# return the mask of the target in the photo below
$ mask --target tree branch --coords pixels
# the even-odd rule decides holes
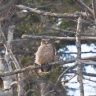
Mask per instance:
[[[17,5],[15,6],[21,9],[26,10],[27,10],[34,13],[41,15],[54,17],[59,18],[78,18],[80,16],[75,13],[73,14],[69,14],[65,13],[63,14],[57,13],[46,12],[44,11],[38,10],[35,8],[31,8],[21,5]],[[82,15],[83,15],[83,14],[82,13]],[[85,15],[84,16],[85,18]]]
[[[36,64],[35,66],[33,65],[34,66],[29,66],[21,69],[17,69],[11,72],[0,73],[0,77],[2,77],[16,74],[21,73],[25,71],[26,71],[42,68],[40,67],[42,66]],[[63,61],[53,62],[43,66],[42,67],[44,67],[51,65],[53,66],[56,65],[62,65],[68,63],[70,63],[70,61],[65,61],[61,60]],[[73,59],[73,61],[74,61],[74,60]],[[71,60],[71,62],[72,62],[72,61]]]
[[[84,79],[92,82],[96,83],[96,81],[95,80],[91,80],[89,77],[89,79],[84,77],[83,75],[83,77]]]
[[[57,80],[56,84],[55,84],[54,89],[54,91],[56,87],[59,83],[63,77],[65,73],[69,71],[69,70],[73,68],[78,64],[75,64],[69,67],[61,73]]]
[[[87,76],[96,77],[96,74],[92,73],[90,73],[82,72],[83,75]],[[72,70],[67,73],[74,73],[78,74],[76,70]]]
[[[63,51],[56,53],[60,55],[65,54],[77,54],[77,52],[61,52]],[[81,52],[82,54],[89,53],[94,53],[95,55],[96,52],[90,51],[88,52]],[[31,52],[30,51],[30,53],[31,53]]]
[[[76,34],[76,32],[75,31],[71,31],[62,29],[56,28],[49,28],[48,26],[48,29],[55,31],[53,32],[44,32],[37,34],[39,35],[50,34],[59,33],[63,33],[61,32],[65,33]],[[81,35],[84,36],[94,36],[94,34],[88,34],[90,33],[87,34],[82,32]],[[90,23],[90,22],[89,21],[89,23]]]
[[[38,65],[34,65],[36,66],[29,66],[21,69],[17,69],[11,72],[8,71],[4,73],[0,73],[0,77],[3,77],[16,74],[21,73],[27,71],[41,68],[42,67]],[[46,65],[42,66],[43,67],[45,67],[51,65],[53,66],[58,65],[63,65],[68,63],[72,63],[75,62],[75,58],[74,60],[64,61],[63,60],[56,62],[52,62]],[[96,65],[94,61],[93,63],[85,60],[80,61],[83,63],[84,61],[84,64],[91,64]],[[68,71],[68,70],[72,68],[67,67],[69,68],[64,71]],[[84,59],[88,59],[86,58],[81,58]],[[66,72],[63,73],[65,74]],[[88,62],[90,63],[87,63]],[[74,67],[74,66],[73,65],[73,67]]]
[[[81,36],[82,24],[82,20],[80,16],[78,19],[77,29],[76,34],[76,41],[77,53],[77,57],[76,61],[77,67],[77,72],[78,76],[77,79],[79,83],[80,92],[80,96],[84,96],[84,88],[83,90],[84,86],[83,88],[82,74],[82,69],[81,56],[81,39],[80,41]]]
[[[82,0],[74,0],[74,2],[75,2],[79,5],[86,11],[94,18],[94,14],[92,9],[91,9],[85,4],[84,4]]]
[[[41,38],[53,39],[64,40],[75,41],[76,39],[76,37],[63,37],[51,36],[40,36],[32,35],[28,35],[24,34],[23,36],[22,34],[22,38],[26,38],[35,39],[43,39]],[[81,36],[81,39],[79,40],[96,40],[96,37],[93,37]]]
[[[64,84],[68,82],[76,76],[77,74],[76,73],[73,75],[68,79],[62,81],[63,84],[64,82]]]

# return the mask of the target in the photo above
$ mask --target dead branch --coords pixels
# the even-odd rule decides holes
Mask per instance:
[[[24,10],[29,10],[27,11],[31,12],[41,15],[54,17],[59,18],[78,18],[79,16],[75,13],[71,14],[65,13],[64,14],[56,13],[47,12],[39,10],[38,10],[35,8],[31,8],[21,5],[16,5],[16,7],[17,7]],[[84,16],[85,18],[85,15]]]
[[[85,60],[83,61],[84,60],[80,61],[84,64],[88,64],[91,65],[89,64],[96,65],[96,62],[94,61],[88,61],[90,60],[86,61]]]
[[[3,90],[8,90],[12,89],[12,88],[14,85],[18,85],[18,83],[19,82],[16,81],[12,82],[12,83],[9,88]]]
[[[75,72],[75,74],[68,79],[67,79],[61,82],[63,83],[64,83],[64,84],[68,82],[76,76],[77,74]]]
[[[38,35],[50,34],[63,33],[61,32],[65,33],[76,34],[76,32],[67,30],[56,28],[52,28],[46,27],[49,29],[55,31],[53,32],[46,32],[38,33]],[[92,34],[86,33],[88,34],[84,33],[81,33],[82,36],[95,36]],[[90,23],[90,22],[89,21],[89,23]]]
[[[92,73],[90,73],[82,72],[83,75],[87,76],[96,77],[96,74]],[[76,70],[70,70],[72,71],[68,71],[68,73],[74,73],[78,74]]]
[[[63,72],[62,72],[58,78],[56,83],[54,87],[54,90],[58,84],[59,84],[65,73],[69,71],[69,70],[73,68],[78,64],[75,64],[69,67]]]
[[[95,80],[91,80],[89,77],[89,79],[83,76],[83,79],[96,83],[96,81]]]
[[[96,56],[91,56],[89,57],[85,57],[81,59],[83,60],[96,60]]]
[[[66,88],[65,87],[65,83],[69,82],[70,80],[74,78],[77,74],[76,73],[68,79],[62,81],[61,83],[64,88],[65,90]]]
[[[16,74],[21,73],[27,71],[41,68],[42,67],[38,65],[34,65],[36,66],[29,66],[21,69],[17,69],[11,72],[8,71],[4,73],[0,73],[0,77],[2,77]],[[49,66],[50,65],[54,66],[58,65],[62,65],[75,62],[75,58],[74,60],[64,61],[63,60],[56,62],[52,62],[47,65],[41,66],[43,67]],[[83,64],[90,64],[96,65],[94,61],[93,63],[85,60],[88,58],[84,58],[82,59],[86,59],[81,61]],[[67,68],[66,70],[68,71]],[[96,57],[95,58],[96,60]],[[89,62],[90,63],[88,63],[88,62]],[[70,69],[70,68],[69,67],[69,69]],[[64,73],[65,73],[65,72],[64,71]],[[84,74],[85,74],[85,73],[84,72]]]
[[[21,69],[17,69],[11,72],[0,73],[0,77],[2,77],[16,74],[21,73],[25,71],[26,71],[42,68],[40,67],[42,66],[36,65],[34,66],[33,64],[33,66],[29,66]],[[44,67],[51,65],[53,66],[56,65],[62,65],[68,63],[70,63],[70,61],[65,61],[61,60],[63,61],[53,62],[43,66],[41,67]],[[74,60],[73,59],[73,61],[74,61]]]
[[[46,96],[51,93],[55,91],[53,90],[50,91],[43,95]]]
[[[32,35],[28,35],[24,34],[23,36],[22,34],[22,38],[26,38],[35,39],[40,39],[44,38],[51,39],[64,40],[75,41],[76,39],[76,37],[63,37],[51,36],[40,36]],[[93,37],[81,36],[81,39],[79,40],[96,40],[96,37]]]
[[[79,5],[86,11],[93,17],[94,17],[94,15],[93,10],[89,8],[86,4],[84,4],[82,0],[74,0],[74,2],[75,2]]]
[[[35,92],[35,90],[34,89],[30,89],[26,92],[25,93],[23,96],[28,96],[26,95],[30,92]]]
[[[77,67],[77,71],[78,77],[77,78],[79,79],[77,79],[79,83],[80,92],[80,96],[84,96],[84,90],[82,78],[82,69],[81,56],[81,39],[80,41],[81,36],[82,24],[82,20],[80,16],[78,19],[77,27],[76,36],[76,41],[77,53],[77,57],[76,61]]]
[[[64,54],[77,54],[77,52],[58,52],[57,54],[61,55]],[[89,53],[94,53],[95,55],[96,52],[90,51],[88,52],[81,52],[82,54]]]

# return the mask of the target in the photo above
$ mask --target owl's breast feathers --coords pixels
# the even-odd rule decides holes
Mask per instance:
[[[38,65],[49,63],[54,61],[54,56],[55,54],[53,46],[50,44],[46,44],[48,45],[43,45],[39,47],[37,52],[36,53],[36,58],[35,63],[40,64]]]

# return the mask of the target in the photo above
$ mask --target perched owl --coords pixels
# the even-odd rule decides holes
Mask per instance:
[[[38,49],[36,53],[35,63],[39,65],[41,65],[41,71],[43,72],[47,72],[51,70],[52,66],[50,65],[42,68],[42,65],[45,65],[49,63],[54,61],[54,58],[55,52],[54,48],[51,43],[50,39],[42,39],[41,42],[41,44]]]

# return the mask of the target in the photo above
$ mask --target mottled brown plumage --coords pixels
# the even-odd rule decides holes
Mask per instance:
[[[41,42],[41,44],[38,49],[36,53],[35,63],[39,65],[41,65],[41,71],[43,72],[47,72],[51,70],[52,66],[50,66],[52,65],[48,66],[42,68],[42,64],[43,66],[45,63],[45,65],[49,63],[54,61],[54,58],[55,52],[50,40],[51,39],[42,39]]]

